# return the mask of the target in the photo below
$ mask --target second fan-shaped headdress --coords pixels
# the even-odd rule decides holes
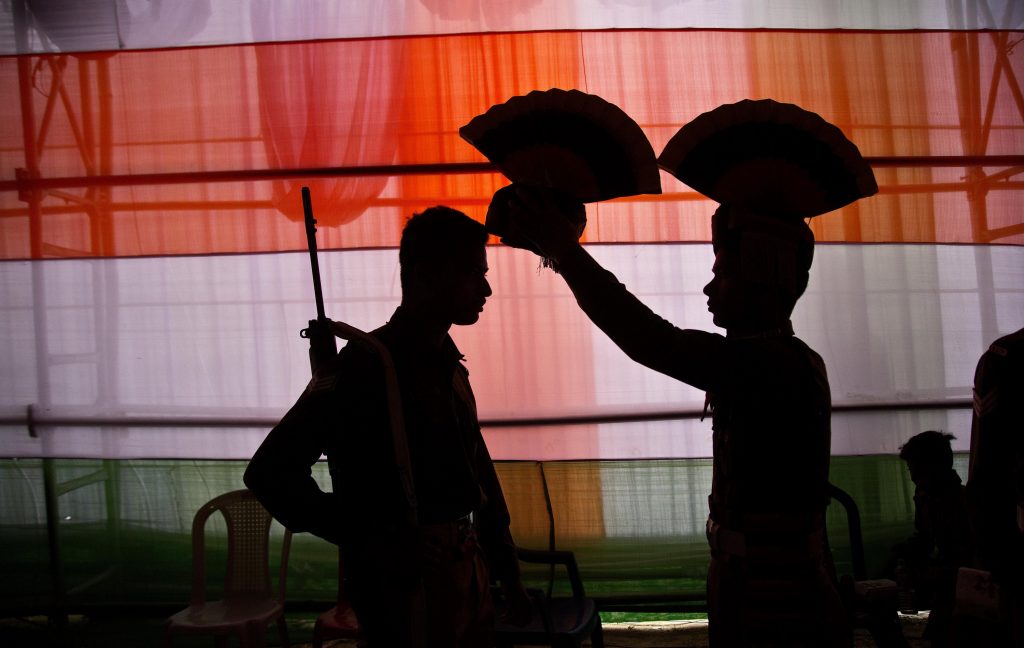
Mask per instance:
[[[723,105],[702,114],[679,129],[665,147],[658,160],[659,166],[699,192],[722,204],[790,218],[804,218],[819,215],[842,207],[860,198],[872,195],[878,190],[872,171],[858,149],[839,129],[816,114],[792,104],[762,98]]]

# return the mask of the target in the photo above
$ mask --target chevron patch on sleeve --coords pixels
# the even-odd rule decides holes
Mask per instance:
[[[974,412],[977,417],[983,417],[995,410],[999,402],[999,389],[993,389],[985,394],[981,394],[975,390],[973,398],[973,404]]]
[[[332,390],[335,386],[337,382],[337,374],[332,374],[318,375],[314,376],[305,389],[305,394],[312,394],[326,392]]]

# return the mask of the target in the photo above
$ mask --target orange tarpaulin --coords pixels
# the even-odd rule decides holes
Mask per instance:
[[[45,537],[41,480],[86,483],[100,462],[63,462],[66,457],[99,457],[111,480],[60,497],[61,533],[71,540],[108,522],[96,546],[139,540],[134,562],[113,556],[118,592],[136,600],[154,589],[137,576],[167,563],[159,582],[174,584],[178,560],[153,534],[183,547],[191,509],[239,483],[242,463],[190,459],[246,460],[309,381],[308,342],[298,335],[315,311],[296,189],[312,186],[327,315],[370,330],[387,320],[401,297],[396,243],[405,217],[429,205],[446,202],[481,219],[492,192],[505,182],[456,131],[471,118],[511,96],[551,87],[577,88],[615,103],[640,124],[658,153],[679,126],[725,102],[766,97],[799,104],[839,126],[873,164],[881,192],[813,222],[819,241],[809,287],[792,317],[798,335],[821,354],[828,368],[833,405],[830,478],[858,497],[868,534],[881,549],[911,509],[898,447],[922,428],[953,432],[958,453],[969,447],[971,381],[977,358],[992,340],[1024,322],[1024,183],[1024,99],[1018,82],[1024,62],[1019,0],[810,3],[798,1],[422,0],[161,3],[15,1],[0,16],[0,51],[24,53],[0,61],[0,265],[0,443],[5,457],[3,522],[16,585],[47,569],[45,557],[25,562],[19,537]],[[518,542],[576,550],[585,578],[605,595],[701,588],[713,442],[703,392],[636,364],[590,323],[561,279],[526,252],[496,245],[487,251],[494,291],[478,324],[451,330],[470,372],[490,454],[496,459],[531,460],[501,469]],[[590,205],[586,239],[592,254],[655,311],[679,327],[714,330],[702,287],[712,275],[708,219],[715,205],[663,173],[664,193]],[[104,586],[83,588],[73,599],[103,602]],[[77,550],[65,569],[72,576],[93,560]],[[8,599],[23,602],[26,587],[11,586]],[[313,473],[326,489],[330,476],[317,466]],[[309,573],[334,574],[319,561]]]
[[[126,52],[111,55],[5,57],[0,60],[0,91],[13,98],[28,88],[27,101],[3,103],[0,136],[0,258],[235,253],[302,249],[303,232],[277,208],[301,178],[288,178],[285,185],[254,176],[299,168],[374,167],[380,178],[336,178],[313,196],[325,224],[362,214],[353,224],[322,229],[322,246],[333,248],[394,246],[405,215],[430,204],[448,203],[481,218],[490,193],[504,182],[499,174],[450,175],[448,165],[484,161],[456,132],[459,127],[497,101],[538,88],[575,87],[613,101],[640,123],[658,152],[678,126],[721,103],[767,96],[801,105],[839,126],[869,158],[877,158],[880,194],[814,223],[820,240],[859,242],[1021,242],[1021,186],[1011,173],[983,180],[1007,167],[935,167],[927,160],[955,156],[1015,156],[1024,150],[1023,99],[1008,72],[1018,75],[1023,67],[1021,49],[1008,47],[1020,32],[881,32],[611,31],[461,35]],[[708,238],[707,217],[715,206],[663,173],[664,195],[606,203],[590,210],[589,242],[702,241]],[[33,235],[29,226],[30,182],[15,183],[14,170],[47,183]],[[169,184],[122,184],[153,173],[172,174]],[[904,156],[925,157],[907,168],[882,166]],[[436,165],[414,176],[406,175],[405,165]],[[273,61],[307,61],[296,72]],[[986,204],[981,213],[968,203],[979,198]],[[210,173],[231,174],[231,183]]]

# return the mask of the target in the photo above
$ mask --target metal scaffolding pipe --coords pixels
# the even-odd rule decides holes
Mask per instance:
[[[45,178],[25,177],[12,180],[0,181],[0,191],[27,191],[75,187],[156,185],[175,184],[261,181],[300,178],[432,175],[497,173],[499,168],[488,162],[471,162],[467,163],[446,163],[375,165],[342,167],[314,167],[287,169],[262,169],[129,174],[115,174]],[[877,156],[864,158],[873,167],[1005,167],[1024,166],[1024,155],[969,155],[965,156]]]
[[[174,417],[140,416],[108,417],[40,416],[36,412],[31,419],[27,416],[14,416],[0,417],[0,426],[28,426],[30,422],[35,430],[48,427],[122,427],[187,428],[270,428],[278,422],[278,417]],[[637,413],[584,415],[525,418],[510,418],[480,419],[481,427],[542,427],[566,425],[578,425],[700,419],[704,414],[703,409],[691,408]],[[832,413],[861,413],[952,409],[959,410],[973,408],[972,399],[904,401],[832,405]]]

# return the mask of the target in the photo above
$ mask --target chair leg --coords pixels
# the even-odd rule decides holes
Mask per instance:
[[[324,640],[322,635],[323,633],[321,621],[319,617],[315,623],[312,638],[312,648],[323,648],[323,642]]]
[[[283,613],[278,619],[277,624],[280,638],[283,648],[290,648],[286,620]]]
[[[250,648],[264,648],[266,643],[266,635],[267,629],[265,625],[258,623],[248,623],[246,629],[246,645]]]
[[[603,628],[599,620],[598,623],[595,627],[592,633],[591,638],[591,648],[604,648],[603,633]]]

